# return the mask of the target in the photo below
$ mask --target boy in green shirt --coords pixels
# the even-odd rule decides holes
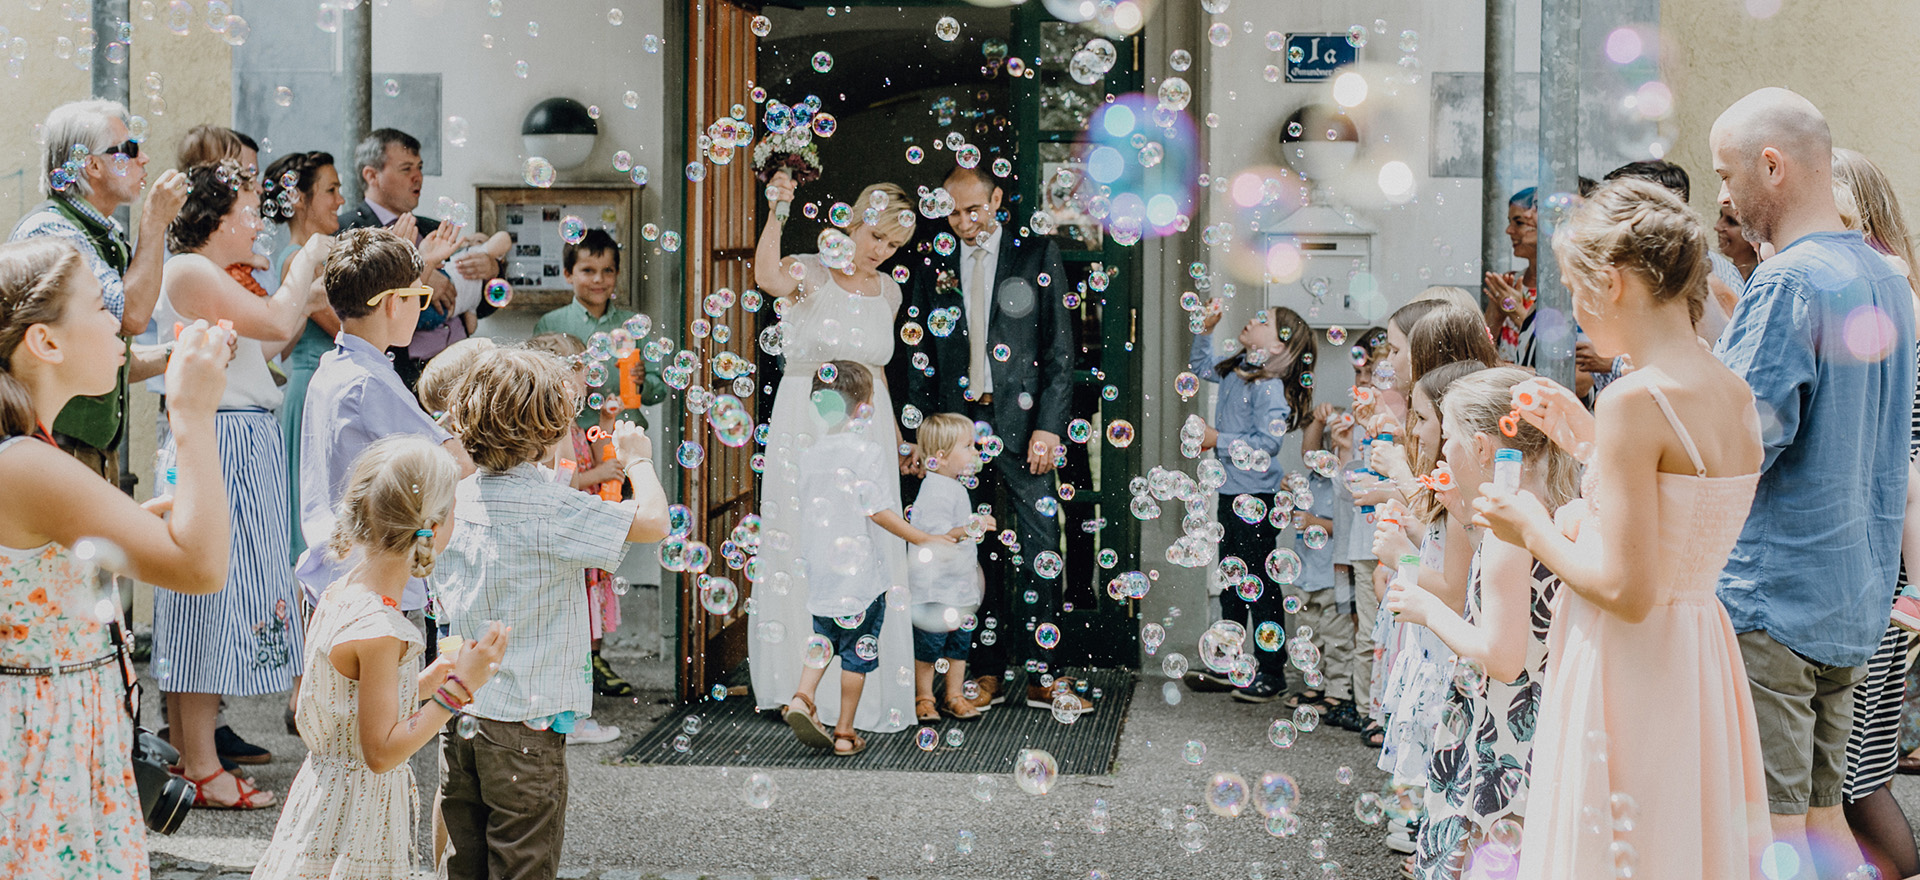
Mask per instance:
[[[574,291],[574,301],[542,316],[535,325],[534,335],[557,332],[574,336],[585,346],[595,333],[609,333],[621,327],[635,312],[612,305],[621,259],[618,243],[605,230],[589,229],[579,242],[566,245],[563,251],[563,274]],[[644,369],[642,400],[645,405],[653,405],[664,399],[666,390],[658,364],[641,359]],[[607,380],[589,389],[589,393],[599,393],[610,404],[620,399],[620,377],[617,363],[609,360]],[[618,418],[646,428],[647,423],[639,408],[631,407],[620,411]],[[576,422],[584,429],[600,422],[600,411],[584,408]]]

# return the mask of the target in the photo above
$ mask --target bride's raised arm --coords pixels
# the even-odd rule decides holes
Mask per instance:
[[[793,295],[801,286],[794,268],[799,263],[790,257],[783,258],[780,252],[780,240],[784,226],[775,211],[769,210],[765,227],[757,243],[754,261],[754,276],[756,284],[762,291],[770,295],[783,298]],[[786,171],[774,175],[765,190],[770,205],[792,200],[795,185]]]

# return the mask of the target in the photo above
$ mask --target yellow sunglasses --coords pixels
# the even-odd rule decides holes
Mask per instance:
[[[435,291],[429,286],[421,284],[408,287],[395,288],[384,290],[367,301],[368,307],[377,307],[386,298],[391,295],[396,298],[409,297],[431,297]]]

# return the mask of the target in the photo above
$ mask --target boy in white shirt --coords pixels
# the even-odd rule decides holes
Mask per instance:
[[[974,442],[973,423],[962,414],[942,413],[928,417],[918,431],[919,442],[928,455],[923,485],[909,512],[909,523],[923,531],[952,538],[959,544],[951,547],[929,545],[912,549],[908,554],[916,677],[916,715],[920,722],[938,722],[942,711],[932,695],[935,677],[944,672],[947,684],[944,712],[959,720],[977,719],[981,710],[963,691],[975,615],[984,594],[984,573],[974,546],[982,534],[997,527],[992,516],[973,514],[967,488],[959,480],[978,471],[981,461]]]
[[[863,751],[867,743],[852,726],[867,674],[878,667],[879,643],[892,571],[880,552],[890,534],[918,547],[955,544],[951,536],[929,534],[911,525],[897,511],[879,506],[877,487],[897,478],[897,456],[891,444],[876,443],[864,433],[871,416],[872,375],[863,364],[839,359],[823,365],[814,378],[812,398],[828,430],[800,455],[798,492],[803,520],[801,536],[809,592],[807,606],[814,632],[804,656],[822,662],[805,664],[796,693],[782,715],[802,742],[846,757]],[[813,697],[835,655],[841,661],[841,697],[839,717],[831,735],[819,720]]]

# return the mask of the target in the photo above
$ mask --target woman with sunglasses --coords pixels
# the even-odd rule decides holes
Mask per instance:
[[[237,338],[215,424],[233,531],[226,588],[209,596],[195,596],[157,589],[152,669],[167,702],[171,743],[181,752],[181,773],[198,786],[197,807],[255,809],[274,805],[276,798],[222,769],[214,735],[221,695],[248,696],[288,691],[302,670],[302,623],[290,559],[287,473],[282,432],[276,413],[283,397],[268,368],[262,346],[278,348],[295,337],[325,296],[313,282],[323,251],[316,246],[296,255],[278,292],[268,295],[247,271],[227,268],[246,263],[261,227],[258,186],[238,163],[228,161],[189,167],[190,196],[166,233],[171,257],[164,266],[156,318],[164,335],[180,323],[201,320],[230,327]],[[163,492],[168,489],[165,472],[156,475]]]

